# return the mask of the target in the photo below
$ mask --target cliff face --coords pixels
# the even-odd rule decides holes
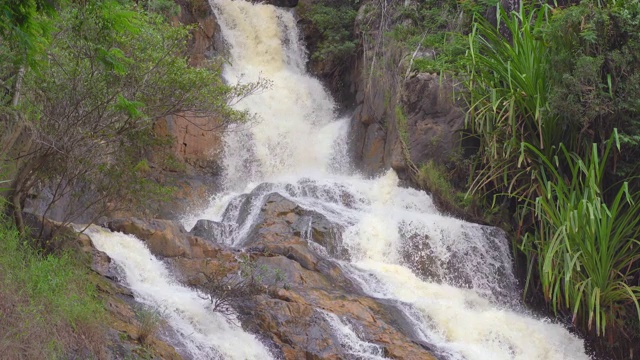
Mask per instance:
[[[457,154],[461,139],[461,130],[464,125],[464,113],[454,99],[454,81],[435,74],[410,72],[410,63],[416,54],[410,52],[385,34],[393,28],[398,4],[384,0],[369,0],[360,3],[352,35],[357,44],[357,52],[345,61],[339,62],[330,57],[309,60],[309,70],[321,78],[336,98],[341,107],[340,111],[351,113],[351,152],[356,166],[365,174],[373,175],[389,168],[396,170],[403,179],[411,179],[419,166],[430,160],[446,165]],[[331,0],[301,0],[298,13],[309,52],[313,55],[322,39],[321,29],[317,29],[309,17],[309,8],[320,5],[338,8],[351,5],[349,1]]]

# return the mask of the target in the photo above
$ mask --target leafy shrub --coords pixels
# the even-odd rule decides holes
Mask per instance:
[[[549,77],[553,84],[549,98],[551,111],[565,122],[576,122],[577,131],[583,134],[582,145],[588,152],[590,144],[608,139],[614,128],[618,128],[622,152],[617,156],[623,161],[615,161],[616,165],[615,171],[621,180],[637,172],[636,160],[640,150],[640,59],[637,54],[640,53],[640,2],[623,0],[595,6],[587,2],[561,9],[554,9],[548,26],[544,28],[541,34],[550,48],[550,60],[553,65],[554,75]]]
[[[356,48],[356,42],[353,35],[353,29],[357,12],[348,6],[337,7],[332,7],[319,4],[314,4],[310,9],[308,15],[311,21],[321,34],[322,39],[319,43],[316,51],[312,54],[312,58],[317,60],[330,58],[339,61],[353,55]]]
[[[189,112],[199,116],[215,116],[225,123],[250,119],[249,113],[234,110],[228,104],[256,89],[249,85],[235,87],[225,84],[220,76],[221,64],[213,63],[201,68],[190,67],[187,61],[187,44],[190,28],[172,26],[162,16],[144,11],[127,1],[102,0],[89,2],[86,6],[72,3],[60,9],[59,18],[49,21],[54,33],[44,52],[33,56],[40,65],[37,71],[27,71],[24,76],[23,99],[17,108],[22,114],[22,121],[30,133],[29,152],[16,162],[18,168],[12,182],[10,200],[20,229],[20,210],[30,189],[37,183],[50,184],[53,189],[52,203],[66,196],[76,199],[68,210],[68,222],[92,209],[95,215],[114,210],[113,205],[143,207],[148,200],[161,199],[170,191],[144,177],[142,173],[134,170],[149,149],[167,142],[155,137],[152,127],[157,118],[180,112]]]
[[[253,261],[247,257],[241,258],[239,267],[220,261],[216,266],[215,270],[212,275],[207,276],[207,280],[201,288],[201,296],[211,302],[213,311],[217,312],[231,319],[235,313],[233,307],[240,301],[246,300],[253,296],[272,290],[279,286],[284,280],[284,276],[280,269],[272,269],[263,265],[259,266]]]
[[[139,306],[139,307],[135,309],[135,313],[137,322],[136,333],[137,333],[138,341],[142,344],[146,344],[149,339],[157,332],[160,326],[162,319],[161,313],[154,309],[143,306]]]
[[[461,1],[447,1],[427,0],[427,1],[412,3],[406,6],[402,6],[397,10],[396,23],[388,35],[393,39],[401,43],[411,52],[418,50],[412,64],[412,69],[421,72],[444,72],[457,74],[465,72],[468,64],[465,54],[470,49],[467,36],[471,29],[473,15],[483,12],[489,2]]]
[[[144,2],[144,6],[147,11],[160,14],[167,18],[171,18],[180,15],[180,7],[172,0],[148,0]]]
[[[557,313],[570,315],[576,325],[599,336],[624,334],[630,339],[634,338],[640,317],[640,289],[637,285],[639,251],[638,244],[640,209],[633,155],[637,157],[639,86],[637,53],[640,48],[640,39],[633,25],[640,24],[640,7],[637,2],[619,1],[600,7],[591,2],[555,9],[545,6],[521,9],[510,14],[499,8],[497,25],[477,16],[470,39],[470,70],[467,84],[469,109],[467,125],[480,142],[471,190],[485,196],[504,195],[519,221],[520,248],[528,258],[528,289],[540,287],[543,297]],[[621,125],[620,137],[615,129]]]

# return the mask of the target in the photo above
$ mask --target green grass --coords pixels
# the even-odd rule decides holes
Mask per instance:
[[[60,254],[43,256],[29,246],[29,242],[21,238],[14,226],[6,219],[0,217],[0,320],[0,355],[15,359],[24,359],[35,358],[50,359],[63,358],[67,352],[73,349],[86,349],[95,355],[100,352],[102,333],[100,324],[106,311],[98,298],[87,268],[77,256],[68,251]]]
[[[418,176],[418,180],[419,184],[422,188],[426,189],[435,196],[439,205],[444,211],[459,215],[471,216],[475,218],[478,217],[477,210],[476,198],[455,188],[452,184],[445,168],[431,160],[426,163],[421,165]]]
[[[400,138],[408,148],[409,144],[408,123],[408,120],[401,105],[396,105],[395,109],[398,131]]]

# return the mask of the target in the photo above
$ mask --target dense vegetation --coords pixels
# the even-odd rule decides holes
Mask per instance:
[[[355,52],[356,46],[356,41],[353,36],[353,31],[352,27],[356,17],[356,11],[350,6],[341,5],[336,7],[317,4],[308,9],[308,14],[303,15],[308,17],[320,33],[320,40],[315,50],[311,55],[312,59],[321,59],[334,58],[337,62],[350,57]]]
[[[146,154],[150,149],[167,143],[167,139],[157,138],[152,130],[155,120],[166,115],[183,112],[199,115],[214,115],[223,121],[245,121],[249,114],[232,110],[227,104],[252,91],[254,86],[231,87],[223,83],[220,76],[221,62],[215,61],[197,69],[187,64],[187,43],[190,28],[169,25],[164,15],[145,10],[159,9],[164,14],[174,11],[164,2],[144,2],[139,6],[131,1],[104,0],[79,3],[62,1],[57,4],[59,11],[50,14],[41,11],[37,2],[11,5],[3,14],[16,24],[5,29],[0,46],[1,67],[0,74],[4,87],[0,113],[4,127],[2,152],[10,171],[11,185],[8,195],[19,229],[23,227],[20,215],[24,201],[33,187],[46,182],[52,190],[51,205],[63,197],[77,198],[84,196],[83,200],[71,202],[80,205],[67,209],[69,220],[90,210],[96,215],[115,210],[114,206],[143,204],[148,198],[166,195],[168,190],[145,178]],[[30,9],[24,22],[18,15],[27,5]]]
[[[638,201],[635,165],[627,155],[637,151],[635,122],[640,114],[640,94],[637,90],[638,54],[635,26],[640,20],[640,5],[636,2],[619,1],[611,4],[585,2],[562,9],[544,5],[524,6],[510,14],[502,9],[498,12],[499,27],[477,15],[470,38],[469,105],[469,126],[480,140],[477,180],[471,184],[471,190],[504,199],[508,206],[515,207],[520,237],[516,243],[527,257],[529,290],[539,291],[557,314],[565,314],[578,326],[598,336],[607,336],[611,343],[635,337],[640,311],[637,277],[639,252]]]

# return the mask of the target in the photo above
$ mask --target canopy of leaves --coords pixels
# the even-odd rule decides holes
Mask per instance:
[[[47,182],[54,183],[53,202],[72,191],[92,198],[81,202],[87,207],[117,203],[140,203],[146,195],[161,195],[167,193],[133,170],[151,146],[159,145],[164,141],[155,138],[152,129],[155,120],[166,115],[187,111],[192,114],[217,117],[221,123],[248,120],[249,114],[231,109],[229,103],[255,89],[251,86],[233,87],[224,83],[220,76],[221,62],[213,62],[202,68],[189,67],[187,60],[187,43],[190,28],[169,25],[161,15],[148,12],[126,1],[99,0],[80,5],[72,3],[60,10],[58,18],[51,22],[51,36],[44,51],[33,54],[39,65],[37,71],[30,69],[26,72],[23,88],[24,98],[19,105],[20,120],[32,135],[28,150],[19,160],[20,166],[13,185],[14,192],[23,198],[28,190],[37,183]],[[10,49],[5,47],[1,55],[11,56]],[[75,211],[85,212],[84,208]]]

